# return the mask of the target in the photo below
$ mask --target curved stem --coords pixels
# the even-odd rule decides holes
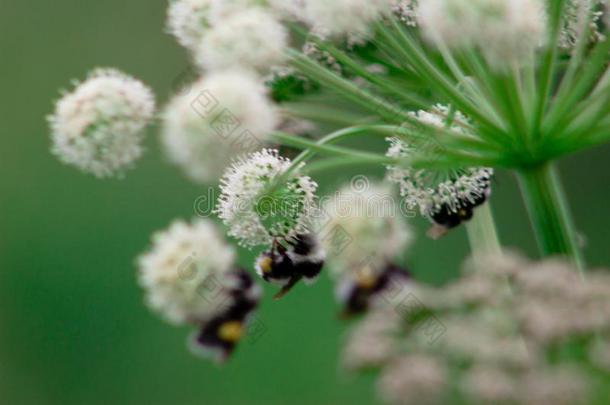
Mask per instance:
[[[317,173],[339,168],[343,168],[347,166],[356,166],[371,165],[375,165],[376,163],[364,159],[358,158],[342,157],[340,158],[329,158],[317,161],[307,165],[304,169],[304,173],[311,175]]]
[[[276,132],[270,135],[270,138],[284,145],[308,150],[313,152],[336,156],[357,157],[370,160],[382,164],[397,164],[397,159],[391,158],[384,155],[331,145],[327,143],[323,143],[312,141],[289,134],[278,132]]]
[[[536,236],[540,250],[544,256],[561,255],[568,257],[582,273],[584,262],[577,240],[575,228],[568,206],[564,191],[561,185],[557,169],[551,162],[539,166],[519,171],[518,175],[523,195]]]

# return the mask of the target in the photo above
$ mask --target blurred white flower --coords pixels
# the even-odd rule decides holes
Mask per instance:
[[[393,9],[394,13],[408,26],[417,26],[417,9],[419,0],[396,0]]]
[[[520,62],[527,59],[535,49],[544,43],[546,32],[546,24],[545,3],[540,0],[424,0],[419,2],[418,21],[427,37],[434,42],[452,47],[478,47],[494,67],[501,68],[514,62]]]
[[[448,377],[448,372],[442,362],[432,356],[420,354],[412,354],[397,359],[384,369],[378,381],[377,389],[381,397],[389,403],[405,405],[416,404],[444,404],[444,391],[449,384]]]
[[[313,27],[320,28],[332,35],[353,35],[360,36],[369,32],[370,24],[381,17],[390,13],[394,2],[393,0],[335,0],[331,1],[325,0],[304,0],[305,6],[305,20]]]
[[[305,18],[305,8],[307,0],[268,0],[269,5],[271,9],[277,12],[281,17],[301,21]]]
[[[141,82],[115,69],[97,69],[90,73],[85,81],[77,84],[73,91],[64,95],[57,103],[54,114],[49,117],[52,133],[52,152],[63,162],[100,177],[107,177],[119,174],[132,165],[142,154],[143,131],[153,117],[155,110],[155,102],[153,92]]]
[[[286,175],[286,171],[291,167],[291,161],[278,155],[276,150],[264,149],[236,162],[225,173],[221,181],[221,195],[218,201],[217,213],[229,228],[229,235],[238,238],[240,245],[248,247],[271,244],[274,238],[290,239],[307,232],[314,203],[317,184],[308,177],[299,175],[298,170]]]
[[[180,221],[174,222],[167,230],[154,234],[152,238],[153,245],[149,251],[138,258],[139,272],[139,283],[146,292],[146,300],[151,309],[157,312],[170,322],[176,324],[204,322],[218,313],[227,298],[221,291],[229,273],[233,268],[235,255],[234,251],[224,240],[212,222],[207,220],[197,220],[190,224]]]
[[[193,85],[188,92],[178,94],[168,105],[163,115],[163,126],[161,134],[162,144],[170,160],[182,168],[192,180],[203,183],[217,181],[232,159],[241,154],[246,154],[260,148],[268,135],[275,128],[278,118],[264,86],[253,77],[244,72],[228,71],[211,74],[201,79]]]
[[[383,185],[370,184],[359,185],[355,183],[341,189],[322,205],[324,215],[322,219],[324,227],[331,234],[323,238],[322,242],[327,253],[327,262],[333,275],[339,278],[353,276],[369,271],[375,276],[384,271],[388,263],[404,251],[412,239],[412,231],[404,220],[394,197],[389,188]]]
[[[238,66],[245,69],[251,69],[265,73],[273,66],[281,63],[284,58],[284,52],[287,46],[288,34],[284,27],[276,18],[274,14],[259,7],[251,7],[235,13],[228,14],[222,21],[215,24],[204,36],[201,42],[196,49],[195,56],[197,64],[207,71],[218,71]]]
[[[172,0],[167,11],[167,29],[169,33],[175,37],[179,44],[191,51],[196,49],[210,25],[210,13],[212,5],[216,0]]]

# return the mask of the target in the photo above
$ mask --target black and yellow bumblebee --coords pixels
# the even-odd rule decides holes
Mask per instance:
[[[262,292],[260,286],[256,285],[249,273],[241,269],[237,269],[228,274],[227,287],[220,292],[225,295],[223,304],[218,306],[218,314],[202,322],[199,331],[195,334],[192,344],[196,352],[212,356],[219,362],[223,362],[228,359],[245,333],[248,319],[258,305]]]
[[[401,289],[408,284],[411,279],[409,272],[395,265],[390,263],[380,272],[373,272],[366,269],[356,272],[354,276],[344,278],[338,285],[336,291],[337,298],[343,307],[340,317],[346,319],[356,315],[364,313],[373,306],[375,300],[387,294],[388,297],[394,294],[399,294]]]
[[[256,272],[266,281],[281,286],[281,291],[273,298],[278,299],[282,297],[287,293],[302,279],[307,283],[311,283],[315,281],[321,272],[325,261],[325,254],[318,242],[316,237],[312,234],[301,234],[285,242],[285,245],[276,240],[270,249],[260,254],[255,263]]]
[[[475,208],[479,207],[485,203],[489,198],[491,194],[491,179],[487,179],[482,185],[482,192],[471,199],[464,198],[459,200],[456,209],[446,204],[442,205],[440,208],[430,215],[430,219],[434,226],[429,230],[428,235],[434,239],[437,239],[447,233],[448,231],[457,227],[463,223],[472,219]]]

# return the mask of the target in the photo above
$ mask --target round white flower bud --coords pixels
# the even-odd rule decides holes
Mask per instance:
[[[142,154],[143,131],[153,117],[155,110],[154,96],[151,90],[139,81],[114,69],[97,69],[91,73],[85,81],[77,84],[73,91],[64,95],[57,103],[54,114],[49,117],[52,134],[52,152],[63,162],[100,177],[108,177],[119,174],[132,165]]]
[[[520,62],[529,56],[532,51],[544,43],[546,32],[546,17],[543,0],[427,0],[419,2],[418,20],[426,36],[434,42],[443,43],[451,47],[477,47],[485,56],[490,64],[498,68],[505,67],[507,62]]]
[[[154,234],[152,239],[153,243],[151,250],[139,257],[139,283],[146,292],[146,300],[151,309],[157,312],[170,322],[176,324],[203,322],[216,315],[227,297],[220,293],[221,287],[227,280],[227,275],[233,268],[235,254],[233,250],[224,240],[210,220],[197,220],[190,224],[180,221],[174,222],[167,230]]]
[[[281,63],[284,58],[284,52],[287,46],[288,34],[283,26],[272,13],[258,7],[252,7],[237,13],[230,14],[223,20],[216,23],[204,36],[196,50],[195,57],[197,64],[206,70],[217,71],[238,66],[255,70],[261,72],[266,72],[273,66]]]
[[[333,275],[338,278],[349,277],[368,272],[373,276],[382,272],[393,259],[403,253],[412,239],[412,231],[406,222],[393,194],[386,185],[370,184],[365,179],[358,179],[349,186],[344,187],[323,204],[322,226],[330,234],[322,239],[322,244],[327,253],[327,262]]]
[[[335,0],[331,1],[325,0],[304,0],[305,4],[305,18],[311,26],[321,29],[331,35],[355,35],[359,36],[368,33],[370,24],[379,18],[391,12],[394,0]]]
[[[218,201],[217,213],[229,228],[229,235],[238,239],[241,246],[271,245],[274,239],[291,239],[308,231],[312,215],[317,184],[308,177],[299,175],[297,170],[283,176],[291,166],[291,161],[278,155],[276,150],[265,149],[260,152],[253,153],[246,159],[240,159],[229,168],[221,180],[221,195]]]
[[[167,29],[169,33],[175,37],[179,44],[192,51],[196,49],[210,25],[210,15],[212,4],[216,0],[173,0],[170,3],[167,13]]]
[[[182,168],[193,181],[204,183],[217,181],[231,160],[241,154],[245,154],[261,148],[268,134],[273,131],[278,121],[274,107],[267,96],[265,87],[251,76],[243,72],[228,71],[209,75],[195,83],[188,92],[177,95],[169,104],[164,112],[161,136],[162,144],[170,160]]]

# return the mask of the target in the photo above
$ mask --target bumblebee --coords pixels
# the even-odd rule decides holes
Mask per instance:
[[[491,185],[489,180],[484,184],[483,191],[472,199],[460,199],[457,210],[446,204],[442,205],[441,208],[431,215],[429,219],[433,222],[433,226],[428,232],[428,236],[434,239],[437,239],[445,235],[448,231],[457,227],[463,223],[471,220],[474,214],[474,209],[484,204],[488,199],[491,194]]]
[[[311,283],[317,279],[323,267],[325,259],[325,255],[316,238],[311,234],[302,234],[289,241],[286,242],[286,247],[275,240],[270,250],[261,253],[255,262],[255,268],[257,273],[266,281],[278,285],[282,287],[278,294],[273,298],[278,299],[282,297],[287,293],[302,279],[307,283]]]
[[[193,338],[193,347],[196,351],[213,357],[219,362],[223,362],[228,359],[243,336],[245,332],[248,318],[258,305],[261,295],[260,286],[256,285],[253,279],[245,270],[237,269],[229,274],[226,287],[222,292],[226,297],[224,303],[220,305],[218,314],[202,323],[200,328]]]
[[[346,319],[364,313],[373,305],[374,301],[385,294],[391,295],[400,293],[395,288],[400,288],[410,281],[410,274],[405,270],[393,264],[388,264],[382,272],[377,274],[365,268],[358,272],[355,277],[349,277],[340,282],[336,291],[336,295],[343,308],[340,317]]]

